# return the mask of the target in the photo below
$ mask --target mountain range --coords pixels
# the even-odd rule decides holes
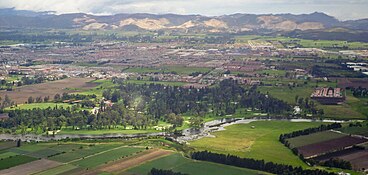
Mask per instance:
[[[333,17],[323,13],[317,12],[309,14],[293,15],[295,14],[264,14],[260,15],[250,14],[236,14],[217,16],[189,15],[165,14],[148,14],[144,13],[128,14],[120,14],[104,16],[100,16],[82,13],[66,14],[57,15],[52,12],[37,12],[21,10],[17,10],[10,8],[5,9],[0,9],[0,28],[42,28],[65,29],[98,30],[109,30],[111,29],[133,31],[168,31],[205,32],[213,33],[224,32],[245,32],[254,31],[277,32],[281,32],[325,30],[343,30],[368,31],[368,19],[341,21]]]

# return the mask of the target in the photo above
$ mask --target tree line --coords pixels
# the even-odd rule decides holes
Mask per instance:
[[[287,175],[291,174],[296,175],[335,175],[335,173],[329,172],[322,170],[317,169],[311,170],[307,170],[300,167],[294,167],[290,165],[279,164],[271,162],[266,162],[263,160],[257,160],[250,158],[241,158],[237,156],[214,153],[206,151],[196,152],[192,153],[191,158],[197,160],[208,161],[228,165],[256,170],[268,172],[274,174],[283,175]]]

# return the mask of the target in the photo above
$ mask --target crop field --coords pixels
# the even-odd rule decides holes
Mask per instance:
[[[46,170],[60,165],[61,163],[45,159],[40,159],[42,160],[38,160],[28,163],[17,166],[4,170],[0,171],[0,174],[13,175],[27,174],[31,174]]]
[[[321,125],[321,123],[317,122],[308,123],[302,122],[272,121],[258,121],[256,122],[252,122],[248,124],[241,124],[229,126],[225,128],[227,130],[211,133],[216,137],[212,138],[204,138],[191,142],[189,145],[197,150],[207,150],[220,153],[227,154],[237,155],[241,157],[251,158],[274,162],[277,163],[288,164],[296,166],[305,166],[307,165],[296,156],[286,147],[278,141],[280,134],[287,133],[294,131]]]
[[[1,153],[0,156],[0,160],[3,159],[5,159],[13,156],[20,155],[18,153],[10,152],[3,152],[5,153]]]
[[[37,160],[37,158],[35,158],[23,155],[15,155],[17,156],[10,157],[0,160],[0,170],[6,169],[12,167],[23,164]]]
[[[85,157],[88,156],[104,151],[118,147],[120,145],[114,145],[106,144],[108,145],[100,144],[102,145],[88,146],[90,145],[80,146],[75,149],[73,149],[67,152],[66,153],[51,157],[48,159],[65,163],[68,162],[80,159]]]
[[[346,137],[342,137],[325,141],[317,143],[307,145],[300,147],[297,148],[299,152],[300,153],[304,155],[304,157],[307,157],[314,156],[333,151],[340,150],[353,145],[363,143],[368,141],[368,140],[361,138],[354,137],[348,136],[344,136]]]
[[[184,157],[180,154],[173,154],[168,156],[151,161],[133,168],[128,170],[125,174],[133,174],[146,175],[152,168],[165,169],[169,169],[175,172],[180,172],[189,174],[194,175],[202,175],[210,173],[212,175],[231,175],[248,174],[246,175],[267,174],[262,172],[251,170],[243,168],[239,168],[225,165],[199,161],[195,161]]]
[[[59,93],[60,94],[64,93],[65,92],[69,93],[76,92],[73,88],[83,89],[86,90],[95,87],[96,85],[95,83],[91,83],[89,82],[93,80],[92,79],[84,78],[67,78],[69,79],[65,79],[57,81],[53,81],[40,84],[38,84],[23,86],[16,88],[12,91],[2,91],[0,92],[0,96],[4,99],[5,95],[8,95],[10,99],[18,104],[22,104],[26,102],[27,101],[29,96],[31,96],[35,99],[37,97],[43,97],[50,96],[50,98],[53,98],[55,94]],[[69,91],[68,88],[72,88]]]
[[[350,134],[354,134],[359,135],[368,136],[368,127],[366,123],[365,124],[364,122],[362,127],[344,127],[339,129],[339,131]]]
[[[143,148],[129,147],[120,147],[122,148],[112,149],[102,153],[90,156],[91,157],[83,158],[83,159],[72,163],[72,164],[77,165],[81,167],[90,168],[97,167],[98,165],[105,164],[111,161],[117,160],[122,158],[133,154],[139,152],[143,150]]]
[[[320,132],[308,135],[296,137],[287,140],[289,142],[291,147],[299,147],[315,143],[317,143],[333,139],[338,138],[344,137],[346,135],[331,131],[327,131],[323,132]]]
[[[338,158],[343,160],[348,161],[352,164],[354,169],[357,170],[363,170],[368,168],[368,150],[361,150],[361,151],[351,154],[340,156]]]
[[[34,175],[50,175],[61,174],[72,170],[77,168],[78,167],[71,164],[63,164],[65,165],[58,166],[54,168],[51,168],[47,170],[40,172]]]
[[[129,168],[134,167],[140,164],[142,164],[146,162],[151,161],[158,158],[172,154],[173,152],[171,151],[159,149],[150,149],[152,150],[147,150],[140,153],[132,157],[127,158],[120,161],[116,161],[106,165],[107,166],[104,166],[99,169],[100,171],[113,173],[122,171]]]
[[[11,141],[0,141],[0,150],[1,150],[9,148],[17,146],[16,145],[16,143]]]

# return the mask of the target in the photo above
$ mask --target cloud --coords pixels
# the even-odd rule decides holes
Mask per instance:
[[[97,14],[135,13],[153,13],[160,14],[167,13],[190,14],[217,15],[239,13],[255,13],[259,14],[264,13],[309,13],[317,11],[324,12],[342,19],[368,18],[368,13],[365,9],[368,5],[368,0],[225,0],[227,1],[221,0],[0,0],[0,8],[13,8],[20,10],[47,11],[54,11],[59,14],[64,13],[80,13],[78,12]]]

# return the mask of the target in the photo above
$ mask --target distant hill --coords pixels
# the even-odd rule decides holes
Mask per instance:
[[[80,13],[55,15],[53,12],[46,12],[20,11],[13,9],[0,9],[0,28],[45,28],[68,29],[95,30],[108,30],[110,29],[136,31],[171,31],[202,32],[215,33],[213,32],[232,33],[255,31],[276,32],[309,31],[313,30],[320,31],[326,31],[335,28],[342,28],[354,30],[368,30],[368,19],[344,21],[340,21],[333,17],[325,14],[317,12],[309,14],[293,15],[295,14],[265,14],[261,15],[247,14],[235,14],[210,17],[211,16],[166,14],[160,15],[142,13],[132,14],[119,14],[107,16],[98,16]]]

